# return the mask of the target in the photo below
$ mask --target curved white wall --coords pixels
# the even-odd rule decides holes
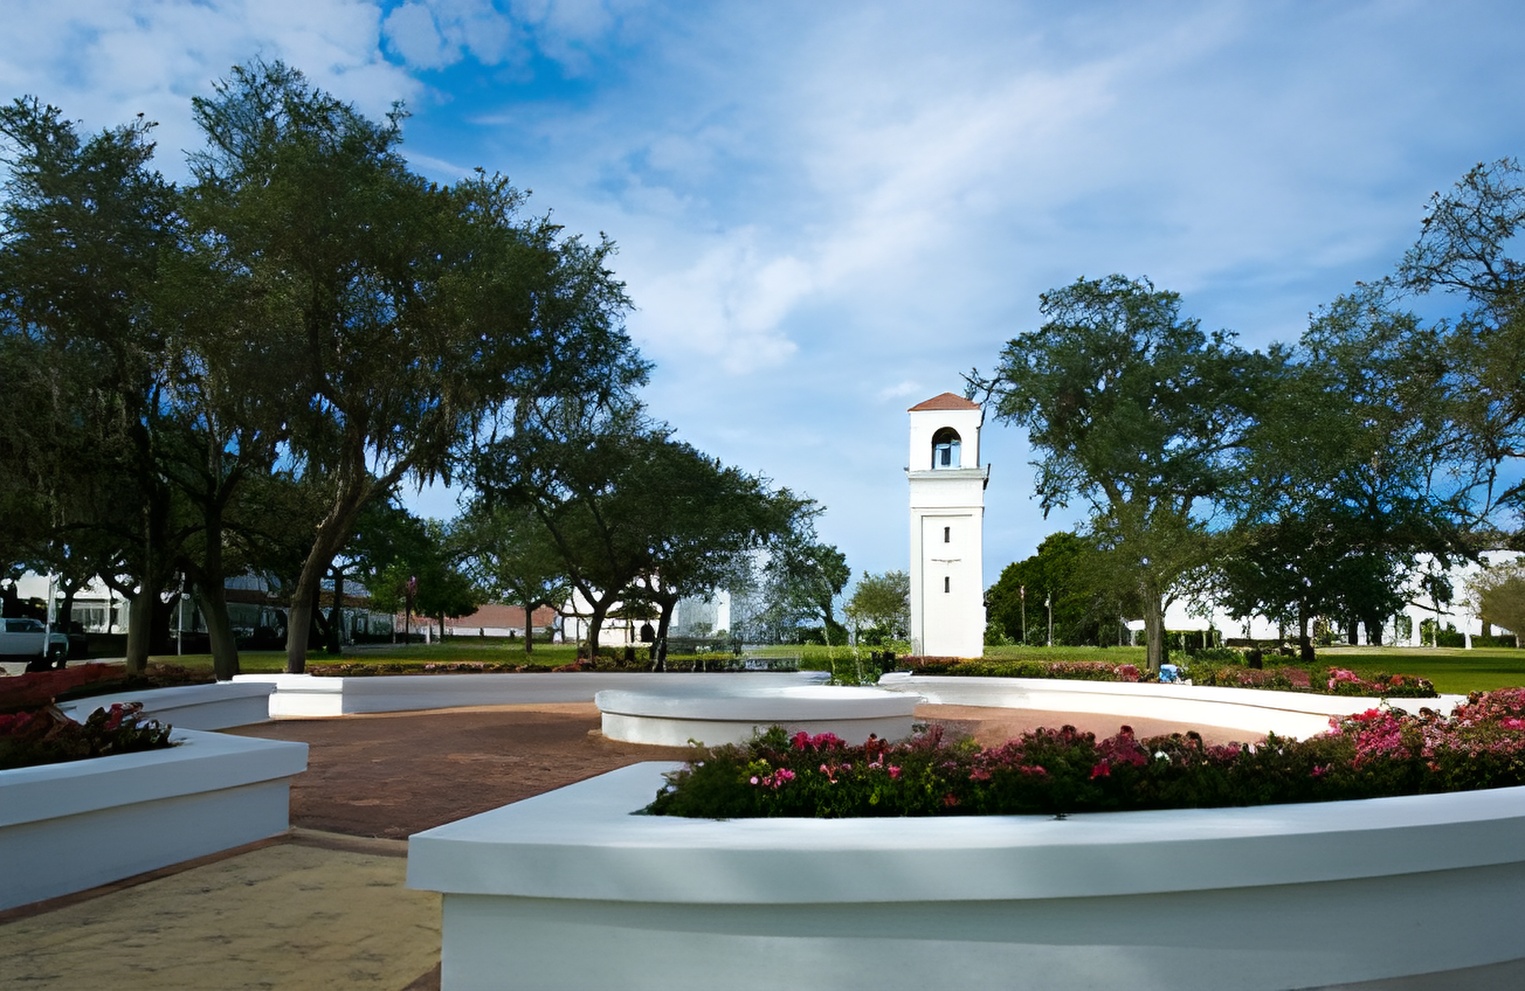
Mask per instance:
[[[233,682],[275,686],[268,705],[271,718],[290,716],[321,716],[475,706],[553,702],[591,702],[599,691],[610,689],[636,690],[658,684],[677,686],[714,684],[718,679],[742,679],[741,683],[757,688],[817,684],[831,677],[827,672],[808,671],[787,673],[761,672],[723,673],[653,672],[562,672],[335,677],[282,674],[237,676]]]
[[[596,694],[604,737],[634,743],[683,747],[693,742],[708,746],[745,742],[776,724],[789,732],[832,733],[854,746],[863,744],[871,734],[895,742],[911,736],[916,697],[872,688],[819,685],[797,685],[749,690],[744,682],[726,681],[677,686],[656,681],[640,691],[606,690]]]
[[[112,703],[137,701],[143,703],[142,718],[153,718],[178,729],[195,730],[214,730],[263,722],[269,718],[270,698],[276,687],[267,683],[242,683],[222,682],[217,684],[193,685],[88,697],[64,703],[58,707],[76,721],[83,722],[96,708],[108,708]]]
[[[1304,693],[1143,682],[1127,683],[1048,679],[998,678],[950,676],[915,676],[904,672],[884,675],[878,684],[881,688],[918,695],[930,704],[981,706],[1027,710],[1112,715],[1124,720],[1132,716],[1240,730],[1257,738],[1271,732],[1287,737],[1302,738],[1328,731],[1331,718],[1363,711],[1383,703],[1381,699]],[[1436,698],[1387,700],[1392,707],[1413,713],[1424,707],[1448,714],[1465,696],[1449,695]]]
[[[691,820],[630,815],[654,796],[669,765],[643,764],[417,835],[410,839],[409,886],[444,893],[443,988],[498,988],[509,973],[521,987],[694,989],[1016,987],[1202,990],[1343,987],[1486,989],[1523,985],[1525,972],[1517,922],[1525,911],[1525,788],[1314,805],[1036,817],[840,820]]]

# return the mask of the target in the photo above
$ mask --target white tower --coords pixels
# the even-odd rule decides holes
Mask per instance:
[[[990,472],[979,461],[979,434],[984,412],[978,404],[949,392],[910,407],[910,456],[908,465],[911,538],[910,588],[911,636],[913,651],[930,656],[979,657],[983,652],[983,639],[986,623],[982,579],[983,496]]]

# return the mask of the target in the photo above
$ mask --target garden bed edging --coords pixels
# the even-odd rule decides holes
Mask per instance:
[[[1525,947],[1518,939],[1518,920],[1525,911],[1525,788],[1302,805],[1022,817],[695,820],[638,815],[676,765],[647,762],[410,837],[408,885],[442,893],[442,987],[447,991],[498,987],[508,972],[524,987],[638,989],[828,987],[847,989],[1013,986],[1013,981],[1057,991],[1098,987],[1198,991],[1238,988],[1488,989],[1525,984]]]
[[[1290,738],[1304,738],[1329,731],[1331,718],[1349,715],[1379,706],[1383,699],[1284,691],[1144,682],[1131,683],[1052,679],[945,676],[921,676],[896,671],[882,676],[878,687],[918,695],[929,704],[980,706],[1029,710],[1112,715],[1124,721],[1130,717],[1147,717],[1193,726],[1210,726],[1252,734],[1251,741],[1271,732]],[[1466,696],[1444,695],[1432,698],[1393,698],[1385,701],[1395,709],[1416,714],[1423,707],[1448,715]]]
[[[181,745],[172,748],[0,771],[0,910],[83,890],[283,833],[289,828],[289,789],[291,778],[307,768],[307,744],[246,738],[177,728],[172,738]]]
[[[270,697],[276,689],[272,684],[221,682],[215,684],[193,685],[123,692],[80,698],[59,704],[60,711],[81,723],[97,708],[108,708],[114,703],[142,702],[141,719],[154,719],[178,729],[207,731],[265,722],[269,720]]]
[[[675,672],[528,672],[489,674],[435,674],[331,677],[300,674],[238,675],[233,683],[274,685],[268,708],[270,717],[319,717],[352,714],[533,703],[592,702],[597,692],[608,689],[634,690],[659,684],[677,687],[689,684],[712,684],[718,679],[740,679],[754,687],[778,687],[817,684],[829,678],[828,672],[723,672],[701,673]]]

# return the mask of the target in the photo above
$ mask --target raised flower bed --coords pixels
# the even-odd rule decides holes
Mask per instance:
[[[1035,735],[994,752],[875,744],[849,749],[828,737],[796,736],[708,755],[700,769],[644,764],[413,836],[410,841],[409,885],[443,893],[442,985],[447,991],[498,986],[504,973],[540,988],[990,987],[1196,989],[1242,988],[1489,989],[1525,986],[1525,949],[1516,932],[1525,904],[1525,786],[1449,792],[1445,788],[1516,782],[1525,774],[1524,690],[1473,698],[1450,718],[1372,710],[1344,719],[1330,738],[1248,750],[1204,747],[1187,737],[1136,742],[1127,732],[1100,743],[1063,730]],[[1228,801],[1248,801],[1256,778],[1298,778],[1286,796],[1329,799],[1399,787],[1436,793],[1242,807],[1100,812],[1074,809],[1125,808],[1141,782],[1146,806],[1170,793],[1199,801],[1182,780],[1197,772]],[[698,788],[692,808],[716,819],[639,814],[675,776]],[[920,811],[920,817],[862,818],[847,794],[879,811]],[[967,815],[997,807],[1003,791],[1030,815]],[[1230,763],[1246,759],[1240,781]]]
[[[914,694],[931,703],[1109,715],[1124,721],[1131,716],[1145,716],[1190,725],[1219,727],[1244,733],[1249,740],[1270,732],[1289,737],[1302,737],[1327,731],[1330,719],[1377,705],[1382,700],[1375,696],[1351,697],[1311,693],[1193,685],[1039,678],[948,676],[924,676],[895,671],[880,678],[879,687]],[[1388,698],[1391,706],[1415,713],[1424,707],[1447,713],[1464,696],[1448,695],[1431,698]]]
[[[0,910],[78,891],[281,833],[289,827],[289,785],[292,777],[306,768],[306,744],[243,738],[214,733],[176,730],[171,748],[0,771]]]
[[[1525,788],[1251,808],[951,818],[707,820],[639,815],[675,764],[642,764],[416,835],[410,841],[408,884],[443,893],[442,986],[447,991],[500,987],[507,973],[521,986],[543,988],[695,989],[1013,987],[1207,991],[1330,987],[1488,989],[1525,986],[1525,949],[1517,930],[1525,905]]]

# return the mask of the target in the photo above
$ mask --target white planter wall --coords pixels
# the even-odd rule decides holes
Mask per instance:
[[[177,730],[173,737],[182,745],[169,749],[42,766],[0,771],[0,909],[71,893],[285,832],[289,827],[289,788],[291,777],[306,769],[306,744],[250,739],[205,732]]]
[[[281,674],[236,676],[233,684],[258,684],[275,686],[268,705],[270,718],[324,716],[476,706],[533,703],[591,702],[597,692],[608,689],[640,689],[660,685],[678,688],[687,685],[712,685],[721,680],[754,688],[815,684],[830,678],[827,672],[769,673],[544,672],[516,674],[463,674],[338,677]]]
[[[410,841],[409,886],[443,892],[443,987],[449,991],[501,987],[509,974],[517,988],[697,989],[1015,987],[1207,991],[1328,987],[1486,989],[1525,986],[1525,789],[1261,808],[1021,817],[852,820],[691,820],[630,815],[653,798],[669,765],[643,764],[416,835]]]
[[[950,676],[919,676],[893,672],[880,678],[879,688],[920,695],[927,703],[993,707],[1056,712],[1113,715],[1124,721],[1131,716],[1173,721],[1187,725],[1210,726],[1241,730],[1257,738],[1269,732],[1299,739],[1329,731],[1331,718],[1358,712],[1380,705],[1381,699],[1304,693],[1143,682],[1123,683],[1052,679],[994,678]],[[1433,699],[1389,699],[1390,706],[1413,713],[1425,707],[1447,714],[1466,696],[1446,695]]]
[[[115,702],[143,702],[142,717],[156,719],[177,729],[196,730],[217,730],[269,721],[269,699],[276,688],[270,684],[221,682],[216,684],[184,686],[88,697],[64,703],[58,707],[76,721],[83,722],[96,708],[107,708]]]
[[[853,745],[862,745],[871,734],[886,740],[898,741],[911,736],[916,697],[872,688],[822,685],[796,685],[748,690],[745,682],[721,681],[676,685],[658,681],[649,682],[641,691],[606,690],[598,692],[594,700],[601,712],[601,731],[607,739],[646,744],[682,747],[694,742],[707,746],[746,742],[776,724],[787,732],[832,733]]]

